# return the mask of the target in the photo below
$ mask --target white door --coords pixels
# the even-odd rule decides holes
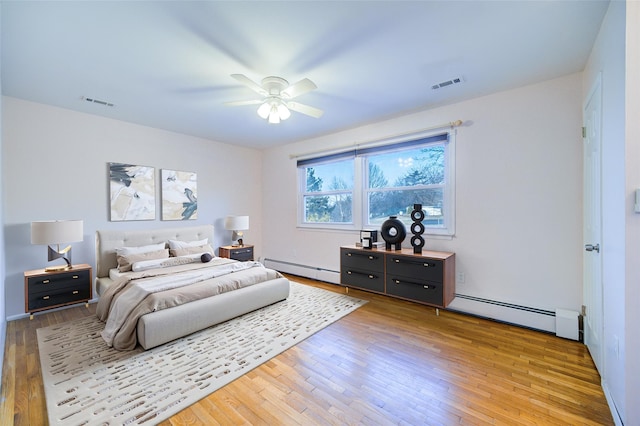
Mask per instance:
[[[584,122],[586,130],[584,140],[584,219],[583,294],[586,315],[584,319],[584,340],[599,372],[603,376],[603,306],[601,236],[601,117],[602,108],[601,79],[599,75],[588,97],[584,112]]]

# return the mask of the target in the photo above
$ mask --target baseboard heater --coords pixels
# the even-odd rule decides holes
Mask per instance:
[[[521,305],[504,302],[456,293],[456,298],[473,301],[479,303],[488,304],[545,317],[553,317],[553,320],[549,321],[550,326],[555,325],[555,332],[548,329],[525,325],[515,322],[501,320],[487,316],[487,318],[514,325],[548,333],[555,334],[556,336],[573,340],[583,341],[583,326],[582,317],[575,311],[560,309],[553,311]]]
[[[469,300],[496,305],[513,309],[544,315],[555,317],[556,313],[553,311],[545,310],[537,308],[530,307],[493,300],[481,298],[473,296],[465,295],[456,293],[456,297]]]
[[[274,259],[264,258],[263,262],[265,266],[282,272],[309,278],[336,284],[340,284],[340,273],[341,272],[325,268],[285,261]]]

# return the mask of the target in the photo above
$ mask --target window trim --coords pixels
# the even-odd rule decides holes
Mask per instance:
[[[446,201],[447,208],[445,210],[443,227],[426,226],[424,235],[432,237],[453,237],[455,233],[455,194],[455,140],[456,133],[455,128],[444,132],[421,132],[383,140],[366,145],[338,151],[329,151],[325,154],[317,154],[311,157],[298,159],[296,163],[298,183],[297,200],[297,227],[307,229],[330,230],[357,231],[367,226],[367,197],[370,189],[364,187],[366,179],[364,173],[365,157],[378,153],[391,152],[417,146],[443,142],[445,147],[445,181],[443,185],[443,197]],[[306,166],[317,164],[329,163],[350,157],[354,159],[354,180],[352,192],[352,221],[348,223],[310,223],[304,222],[304,196],[307,194],[304,187],[306,180]]]

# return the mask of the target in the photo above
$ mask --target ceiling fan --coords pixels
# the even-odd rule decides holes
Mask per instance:
[[[251,105],[259,105],[257,112],[262,119],[268,119],[269,123],[276,124],[283,120],[289,118],[291,114],[290,110],[298,112],[316,118],[323,116],[323,111],[317,108],[307,105],[292,101],[292,99],[318,88],[312,81],[306,78],[294,84],[289,85],[288,81],[281,77],[271,76],[264,78],[260,85],[242,74],[233,74],[230,76],[264,97],[260,100],[256,100],[225,102],[225,104],[234,106]]]

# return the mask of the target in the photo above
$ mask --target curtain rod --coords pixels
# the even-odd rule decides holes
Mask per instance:
[[[298,154],[290,154],[289,159],[295,159],[311,156],[319,154],[324,154],[337,153],[353,147],[359,147],[363,145],[374,144],[372,143],[380,142],[413,134],[416,134],[432,130],[440,129],[449,127],[452,128],[460,126],[463,124],[463,120],[457,120],[425,128],[419,130],[406,133],[401,133],[385,137],[383,140],[378,139],[361,142],[354,142],[353,144],[339,147],[332,148],[327,150],[320,150]]]

